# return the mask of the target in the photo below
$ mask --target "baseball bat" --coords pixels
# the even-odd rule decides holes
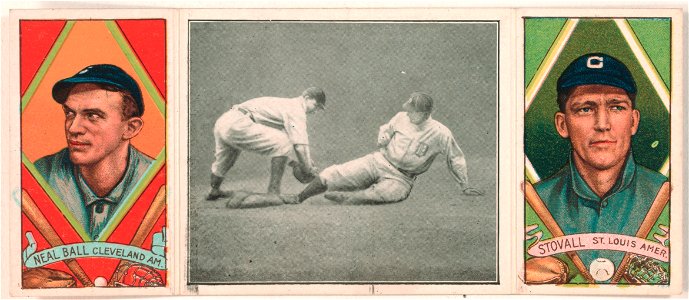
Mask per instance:
[[[641,238],[645,239],[650,232],[669,200],[670,196],[670,183],[665,181],[655,198],[650,208],[640,226],[635,236]],[[611,280],[612,284],[618,283],[622,277],[627,266],[631,258],[630,252],[626,252],[617,270]]]
[[[564,236],[564,233],[554,219],[542,200],[533,187],[529,182],[525,182],[525,197],[530,206],[534,209],[535,212],[543,222],[554,238]],[[580,258],[575,251],[565,252],[588,283],[595,283],[595,281]]]
[[[166,206],[165,195],[166,190],[165,185],[162,185],[156,195],[151,205],[143,218],[142,222],[135,233],[129,245],[139,247],[143,246],[143,243],[162,213]],[[124,263],[122,259],[115,270],[120,268]],[[112,284],[113,279],[111,276],[110,283]]]
[[[64,245],[58,234],[50,224],[34,202],[30,195],[24,190],[22,190],[22,199],[21,204],[22,210],[29,220],[34,225],[49,244],[53,247]],[[84,287],[92,287],[94,284],[75,259],[67,259],[63,261],[74,275],[81,282]]]

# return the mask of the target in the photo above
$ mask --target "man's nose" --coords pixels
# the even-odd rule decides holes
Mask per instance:
[[[608,111],[604,109],[596,111],[595,119],[595,124],[594,126],[596,131],[608,131],[611,129],[610,124],[610,115]]]
[[[77,135],[82,134],[86,131],[83,125],[84,120],[80,116],[76,116],[71,120],[67,121],[67,129],[68,133],[72,135]]]

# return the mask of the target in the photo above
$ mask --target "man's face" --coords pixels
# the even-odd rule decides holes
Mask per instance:
[[[307,97],[306,99],[305,97],[305,102],[306,110],[307,114],[312,114],[320,110],[324,110],[324,107],[317,103],[318,102],[314,99]]]
[[[422,123],[427,120],[430,116],[430,113],[426,112],[420,112],[413,110],[407,110],[406,112],[408,117],[409,117],[411,123],[418,125]]]
[[[564,138],[569,138],[574,151],[575,159],[587,166],[599,170],[606,170],[624,163],[631,144],[631,137],[637,132],[639,120],[639,111],[632,108],[632,102],[624,90],[616,87],[601,85],[583,85],[575,88],[566,103],[565,112],[556,113],[555,123],[559,134]]]
[[[71,161],[76,165],[93,165],[103,160],[127,143],[128,122],[122,117],[122,95],[118,92],[104,90],[93,84],[85,83],[74,86],[63,105],[63,109],[65,113],[65,130]]]

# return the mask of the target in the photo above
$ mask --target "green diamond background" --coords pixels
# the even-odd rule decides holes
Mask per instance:
[[[582,19],[578,24],[563,51],[525,115],[525,153],[541,178],[547,178],[562,167],[568,158],[570,147],[568,140],[563,139],[558,136],[553,123],[553,117],[557,110],[555,84],[559,75],[570,62],[580,55],[592,52],[604,52],[621,59],[630,69],[636,81],[639,92],[637,96],[637,108],[641,113],[640,129],[633,139],[633,151],[637,162],[658,171],[669,156],[670,134],[670,115],[613,20],[607,19]],[[671,24],[669,18],[646,18],[627,20],[666,87],[670,90],[671,74]],[[525,18],[525,58],[524,81],[525,89],[530,83],[566,21],[566,18]],[[543,234],[542,239],[553,238],[529,204],[525,204],[524,211],[525,225],[538,225]],[[663,211],[646,239],[655,241],[654,235],[665,235],[659,228],[660,224],[670,226],[670,204],[664,207]],[[569,284],[585,283],[584,279],[570,260],[564,253],[556,256],[568,264],[570,272]],[[663,268],[669,270],[669,263],[658,261]],[[524,243],[525,249],[535,240],[529,240]],[[524,260],[532,257],[525,251]],[[655,141],[659,141],[657,147],[650,147]],[[621,284],[627,283],[622,279]]]

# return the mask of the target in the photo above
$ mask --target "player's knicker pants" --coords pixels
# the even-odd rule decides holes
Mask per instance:
[[[293,157],[293,145],[290,141],[285,131],[257,123],[252,120],[249,115],[242,112],[235,108],[232,108],[221,116],[216,122],[214,127],[215,147],[215,160],[211,167],[211,172],[215,175],[221,177],[227,172],[231,165],[232,155],[238,155],[240,150],[244,150],[253,152],[272,157],[283,156]]]
[[[327,185],[329,190],[342,191],[352,191],[351,196],[353,199],[386,203],[396,202],[401,201],[407,198],[412,188],[414,179],[402,173],[390,163],[387,160],[379,151],[342,164],[330,166],[322,171],[319,175],[323,183]]]

